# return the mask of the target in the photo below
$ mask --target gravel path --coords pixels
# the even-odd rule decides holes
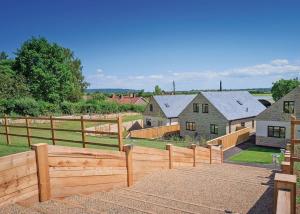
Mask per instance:
[[[177,169],[166,171],[161,171],[148,176],[140,182],[136,183],[130,190],[142,192],[145,194],[150,194],[194,204],[201,206],[210,208],[210,213],[219,213],[221,209],[238,213],[263,213],[265,214],[272,213],[273,201],[273,172],[267,169],[229,164],[223,164],[221,165],[202,165],[196,168],[184,169]]]

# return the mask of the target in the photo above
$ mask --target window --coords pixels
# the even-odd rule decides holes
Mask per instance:
[[[148,126],[152,126],[151,119],[148,119],[147,117],[146,122],[147,127]]]
[[[199,104],[197,103],[193,103],[193,112],[199,112]]]
[[[294,112],[294,101],[284,101],[283,108],[283,112],[285,113],[289,113],[293,114]]]
[[[218,126],[215,124],[210,124],[210,133],[213,134],[218,134]]]
[[[186,130],[193,131],[195,131],[195,122],[186,122]]]
[[[209,104],[202,104],[202,113],[208,113],[209,112],[208,105]]]
[[[241,126],[244,127],[245,127],[245,122],[241,122]]]
[[[153,105],[151,103],[149,106],[149,109],[152,113],[153,109]]]
[[[285,127],[275,126],[268,126],[268,137],[283,138],[285,138],[286,129]]]

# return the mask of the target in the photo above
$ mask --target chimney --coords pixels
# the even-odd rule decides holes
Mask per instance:
[[[220,81],[220,89],[218,90],[222,91],[223,90],[222,85],[222,81]]]
[[[173,79],[173,94],[174,96],[176,92],[175,85],[175,81]]]

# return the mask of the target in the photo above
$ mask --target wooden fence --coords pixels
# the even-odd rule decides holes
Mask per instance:
[[[38,198],[38,185],[37,172],[35,152],[33,151],[27,151],[29,152],[20,153],[3,157],[0,157],[0,206],[8,204],[17,202],[25,199],[34,197]]]
[[[0,158],[0,189],[3,190],[0,194],[0,206],[6,204],[21,201],[33,197],[40,201],[45,201],[54,198],[63,197],[75,194],[86,194],[98,191],[106,191],[115,188],[130,186],[148,174],[157,170],[170,169],[178,167],[194,167],[201,163],[222,163],[222,156],[217,147],[212,146],[208,148],[197,147],[195,144],[190,148],[175,147],[169,143],[164,150],[127,145],[123,146],[123,151],[110,151],[94,149],[56,146],[45,144],[35,144],[31,146],[35,152],[31,151],[12,155]]]
[[[207,142],[208,145],[222,145],[224,151],[225,151],[239,144],[244,142],[249,139],[250,134],[251,130],[250,128],[244,128],[239,130],[223,136],[213,139]]]
[[[130,137],[133,138],[151,139],[155,139],[160,138],[167,134],[172,133],[179,133],[180,129],[180,125],[178,124],[174,124],[176,125],[163,126],[148,128],[136,130],[130,131]]]
[[[275,180],[274,197],[275,201],[274,212],[279,214],[284,213],[296,214],[296,194],[297,190],[296,189],[297,177],[294,173],[294,167],[295,162],[300,162],[300,158],[296,156],[295,151],[295,145],[300,143],[300,139],[296,139],[296,126],[300,124],[300,120],[297,120],[293,114],[291,117],[291,144],[288,144],[284,155],[284,161],[281,162],[281,173],[275,173]]]
[[[2,119],[0,126],[4,127],[4,132],[0,132],[1,135],[5,135],[7,145],[11,144],[11,136],[22,137],[27,138],[28,146],[30,146],[33,138],[38,139],[45,140],[49,140],[53,142],[51,143],[55,146],[57,141],[65,142],[76,143],[82,144],[82,147],[85,148],[87,144],[111,147],[118,147],[121,152],[123,145],[123,139],[122,116],[115,119],[86,119],[82,116],[79,118],[56,118],[51,116],[49,117],[9,117],[3,116],[5,117],[0,117],[0,121]],[[87,141],[86,134],[114,135],[118,135],[118,145],[107,144],[91,142]],[[86,130],[86,122],[107,123],[116,123],[118,128],[116,133],[112,132],[108,132],[99,130]],[[64,129],[55,127],[55,121],[67,121],[76,122],[80,123],[80,129],[74,130],[76,129]],[[81,133],[81,140],[62,139],[57,137],[56,133],[60,131],[77,133]],[[39,127],[31,125],[31,120],[41,120],[50,122],[50,127]],[[50,131],[52,137],[36,136],[32,135],[32,130],[39,130]],[[15,119],[21,120],[25,120],[25,125],[13,125],[8,122],[11,120],[17,120]],[[19,129],[26,129],[26,134],[21,134],[11,133],[10,128]]]

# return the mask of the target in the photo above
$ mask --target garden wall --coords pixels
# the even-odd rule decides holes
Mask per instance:
[[[33,151],[27,151],[29,152],[20,153],[7,156],[3,157],[0,157],[0,206],[8,204],[13,203],[33,197],[38,198],[38,187],[37,172],[35,152]]]

